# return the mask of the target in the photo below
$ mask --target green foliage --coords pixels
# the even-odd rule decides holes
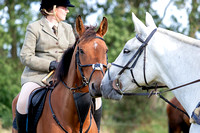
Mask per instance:
[[[12,123],[12,111],[11,113],[12,101],[15,96],[16,96],[19,91],[21,87],[20,82],[20,76],[22,72],[23,66],[19,64],[19,60],[14,60],[10,58],[5,58],[5,56],[2,58],[0,58],[0,87],[1,85],[0,92],[0,117],[2,122],[2,126],[6,128],[10,127],[10,126]]]

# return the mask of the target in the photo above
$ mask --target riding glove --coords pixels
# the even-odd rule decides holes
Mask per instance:
[[[58,66],[59,62],[55,61],[52,61],[50,64],[49,69],[49,71],[55,70]]]

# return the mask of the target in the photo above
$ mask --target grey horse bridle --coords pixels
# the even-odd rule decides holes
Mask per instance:
[[[158,28],[154,29],[146,39],[144,42],[137,33],[136,37],[142,44],[138,49],[134,55],[132,57],[126,64],[127,65],[123,66],[113,63],[110,64],[112,65],[123,69],[118,73],[117,77],[119,78],[123,73],[124,71],[128,69],[128,71],[129,69],[132,77],[132,82],[136,84],[138,87],[142,87],[145,90],[151,89],[156,87],[154,86],[150,86],[147,81],[146,76],[145,70],[146,68],[145,61],[146,63],[146,47],[148,44],[148,43],[153,36],[157,30],[157,29]],[[139,58],[144,51],[144,56],[143,69],[143,73],[145,84],[148,86],[143,86],[138,84],[138,83],[135,79],[133,72],[133,69],[136,65]],[[125,93],[120,90],[122,89],[117,89],[116,91],[122,95]],[[157,86],[157,88],[162,88],[167,86]],[[109,79],[111,79],[110,77],[109,70],[108,68],[108,73]],[[129,66],[133,61],[133,63],[129,68]],[[119,85],[118,81],[116,85],[119,86]]]

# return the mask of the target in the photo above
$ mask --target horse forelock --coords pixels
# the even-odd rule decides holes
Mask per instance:
[[[158,31],[167,35],[171,36],[171,37],[176,39],[185,43],[193,46],[198,47],[200,48],[200,41],[196,39],[192,38],[182,34],[178,33],[168,30],[162,28],[158,28]]]
[[[96,26],[85,26],[85,31],[81,37],[80,36],[80,41],[85,42],[83,43],[88,42],[90,41],[96,37],[96,30],[95,32]]]

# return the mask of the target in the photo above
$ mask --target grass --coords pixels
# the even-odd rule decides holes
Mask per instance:
[[[134,129],[135,130],[131,133],[168,133],[167,119],[165,118],[161,119],[156,119],[152,120],[150,123],[145,123],[140,125],[138,128]]]
[[[109,117],[103,118],[101,125],[101,133],[168,133],[168,122],[166,112],[166,105],[167,105],[163,100],[159,99],[157,99],[156,102],[152,102],[150,106],[145,106],[148,108],[146,109],[144,108],[136,115],[135,116],[133,111],[131,115],[135,117],[134,118],[132,121],[125,120],[121,122],[118,122],[114,120],[112,120],[112,117],[108,118]],[[168,97],[166,98],[171,99],[172,95],[170,94],[166,96]],[[111,116],[115,114],[110,114],[110,116]],[[120,115],[124,115],[122,114],[117,114]],[[151,105],[156,105],[154,106]]]
[[[4,129],[0,128],[0,133],[11,133],[13,131],[10,129]]]
[[[153,116],[147,119],[145,119],[140,123],[126,123],[128,122],[121,123],[106,121],[102,121],[101,128],[101,133],[168,133],[168,130],[167,119],[166,115],[161,116],[160,113],[159,115],[153,118]],[[119,130],[116,130],[117,129]]]

